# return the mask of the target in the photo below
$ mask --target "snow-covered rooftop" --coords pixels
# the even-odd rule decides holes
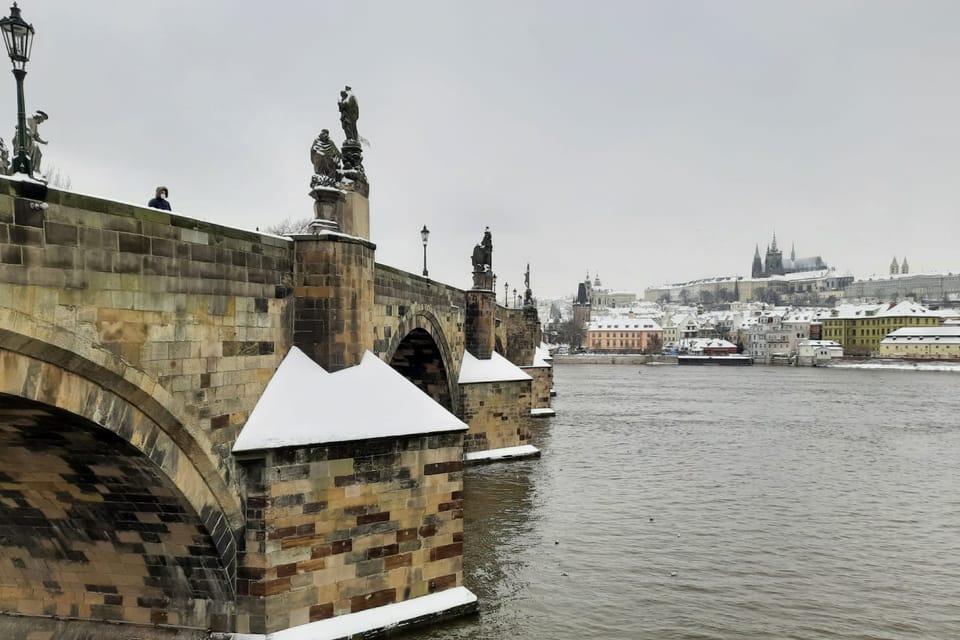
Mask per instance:
[[[912,337],[929,336],[952,337],[960,337],[960,326],[952,325],[946,325],[942,326],[918,327],[905,327],[897,329],[889,334],[888,337]]]
[[[458,382],[462,384],[489,382],[499,382],[532,380],[531,376],[499,354],[494,351],[489,360],[481,360],[472,355],[469,351],[464,351],[463,361]]]
[[[659,331],[662,327],[650,318],[638,318],[634,319],[622,318],[607,318],[588,323],[587,330],[613,330],[615,329],[633,331]]]
[[[467,425],[370,352],[365,353],[359,365],[329,374],[296,347],[292,347],[274,374],[250,415],[234,445],[233,452],[400,436],[469,429]]]

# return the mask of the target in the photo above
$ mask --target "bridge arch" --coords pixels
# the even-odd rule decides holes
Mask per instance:
[[[237,545],[243,530],[244,516],[237,491],[229,489],[205,436],[185,418],[185,411],[169,393],[143,372],[128,366],[111,354],[87,345],[86,353],[69,344],[58,346],[9,329],[0,329],[0,394],[60,410],[113,433],[153,462],[181,493],[198,516],[214,541],[219,557],[231,581],[236,577]],[[60,332],[61,344],[71,339]]]
[[[453,357],[441,324],[431,312],[422,309],[409,312],[399,319],[398,329],[391,339],[385,359],[388,364],[447,409],[456,414],[459,408],[459,388],[457,382],[459,374],[459,367]]]
[[[73,413],[22,396],[0,395],[0,452],[3,462],[0,478],[0,555],[6,568],[0,578],[5,609],[28,616],[41,614],[58,618],[131,623],[161,623],[178,627],[230,629],[236,608],[233,583],[212,536],[174,478],[120,435]],[[72,391],[76,382],[44,365],[30,366],[29,374],[37,374],[38,388],[54,382]],[[159,433],[145,435],[147,442],[158,442],[157,452],[164,450]],[[123,418],[137,422],[129,407],[122,407]],[[4,372],[8,372],[9,352],[2,352]],[[33,627],[30,617],[22,624]]]

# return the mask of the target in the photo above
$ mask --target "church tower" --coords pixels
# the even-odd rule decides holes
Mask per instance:
[[[776,236],[774,232],[772,240],[772,244],[768,247],[766,254],[764,266],[764,271],[766,276],[777,275],[783,275],[784,272],[782,258],[782,253],[777,246]]]
[[[889,272],[892,275],[897,275],[900,271],[898,263],[896,258],[894,257],[890,265]]]
[[[901,264],[900,273],[903,274],[909,274],[909,268],[908,263],[906,257],[904,257]]]
[[[752,278],[761,278],[764,274],[758,245],[755,245],[755,255],[754,255],[751,273],[752,273]]]

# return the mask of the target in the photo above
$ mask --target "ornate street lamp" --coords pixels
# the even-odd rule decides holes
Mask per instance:
[[[29,59],[32,47],[34,28],[23,20],[16,2],[10,9],[10,16],[0,19],[0,24],[7,52],[13,64],[12,70],[17,82],[18,116],[18,132],[16,144],[16,155],[12,163],[12,173],[23,173],[32,177],[32,160],[27,149],[27,137],[23,85],[23,81],[26,75],[25,66]]]
[[[513,305],[515,309],[517,306],[517,290],[515,287],[513,290],[514,305]]]
[[[420,233],[422,241],[423,247],[423,271],[422,275],[428,278],[428,274],[426,258],[426,250],[429,236],[430,232],[425,224]]]
[[[506,281],[504,284],[505,295],[504,302],[504,307],[508,307],[509,305],[508,303],[509,285]]]

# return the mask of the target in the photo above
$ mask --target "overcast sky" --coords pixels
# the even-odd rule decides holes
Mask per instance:
[[[26,108],[47,110],[45,161],[70,177],[73,190],[144,204],[158,184],[166,184],[175,212],[247,229],[311,215],[309,145],[322,127],[343,142],[336,102],[342,85],[351,84],[360,103],[359,133],[371,142],[364,161],[370,181],[371,232],[379,262],[418,273],[422,268],[421,226],[429,226],[428,265],[432,279],[469,287],[472,247],[491,226],[499,294],[505,281],[521,289],[525,263],[531,262],[533,292],[540,297],[571,295],[588,270],[610,288],[641,292],[648,286],[714,275],[748,275],[755,244],[763,251],[774,230],[786,256],[794,242],[798,257],[820,255],[833,267],[859,275],[885,273],[892,257],[908,256],[912,270],[959,270],[960,225],[960,2],[826,1],[498,2],[345,2],[216,0],[22,0],[23,16],[37,31],[26,82]],[[0,85],[0,114],[7,113],[9,143],[17,113],[13,75]]]

